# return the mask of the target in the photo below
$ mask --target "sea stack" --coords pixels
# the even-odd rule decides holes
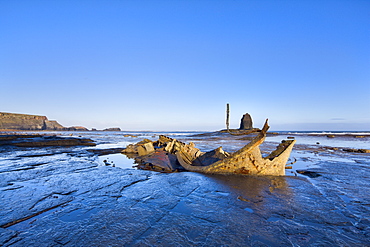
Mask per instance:
[[[250,115],[251,114],[245,113],[247,114],[244,114],[241,120],[240,127],[239,129],[244,130],[252,129],[253,128],[253,124],[252,119]]]

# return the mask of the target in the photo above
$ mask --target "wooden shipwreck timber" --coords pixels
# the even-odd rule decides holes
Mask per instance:
[[[136,144],[130,145],[122,152],[127,155],[135,158],[135,162],[138,168],[143,169],[164,172],[189,171],[205,173],[232,174],[259,175],[269,175],[280,176],[285,175],[285,167],[295,142],[295,140],[283,140],[275,150],[267,156],[263,158],[259,146],[264,142],[269,125],[268,126],[267,119],[262,129],[258,131],[258,135],[253,138],[252,141],[234,153],[230,153],[223,151],[221,147],[209,152],[202,152],[191,142],[187,144],[171,138],[161,135],[158,140],[154,142],[146,139]]]

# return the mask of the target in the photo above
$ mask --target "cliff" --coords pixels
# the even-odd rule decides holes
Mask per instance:
[[[46,116],[10,113],[0,112],[0,129],[24,130],[57,130],[61,131],[66,130],[88,130],[83,127],[65,127],[60,124],[56,121],[49,120]]]

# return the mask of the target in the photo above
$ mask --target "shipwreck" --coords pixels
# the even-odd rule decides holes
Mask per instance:
[[[269,127],[267,119],[262,129],[256,129],[253,131],[258,133],[250,142],[239,150],[233,153],[226,152],[220,147],[209,152],[202,152],[191,142],[187,144],[171,138],[161,135],[157,141],[151,141],[146,139],[136,144],[129,145],[121,152],[128,156],[134,158],[138,168],[143,169],[164,172],[190,171],[194,172],[220,174],[268,175],[279,176],[285,175],[286,164],[296,140],[283,140],[274,151],[265,157],[263,157],[259,146],[263,143],[266,137],[267,131]]]

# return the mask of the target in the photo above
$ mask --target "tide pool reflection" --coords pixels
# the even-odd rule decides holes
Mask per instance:
[[[133,167],[134,163],[134,159],[131,159],[129,158],[125,155],[118,153],[119,154],[115,154],[103,155],[99,156],[99,163],[102,165],[108,165],[125,169],[134,169]]]
[[[245,210],[249,212],[262,211],[260,210],[266,211],[266,209],[273,207],[273,201],[277,200],[281,202],[284,201],[289,202],[291,198],[292,194],[287,182],[286,177],[281,176],[254,176],[232,175],[204,175],[209,179],[214,181],[218,186],[218,190],[230,193],[230,196],[242,202],[246,202],[245,206],[249,206]]]

